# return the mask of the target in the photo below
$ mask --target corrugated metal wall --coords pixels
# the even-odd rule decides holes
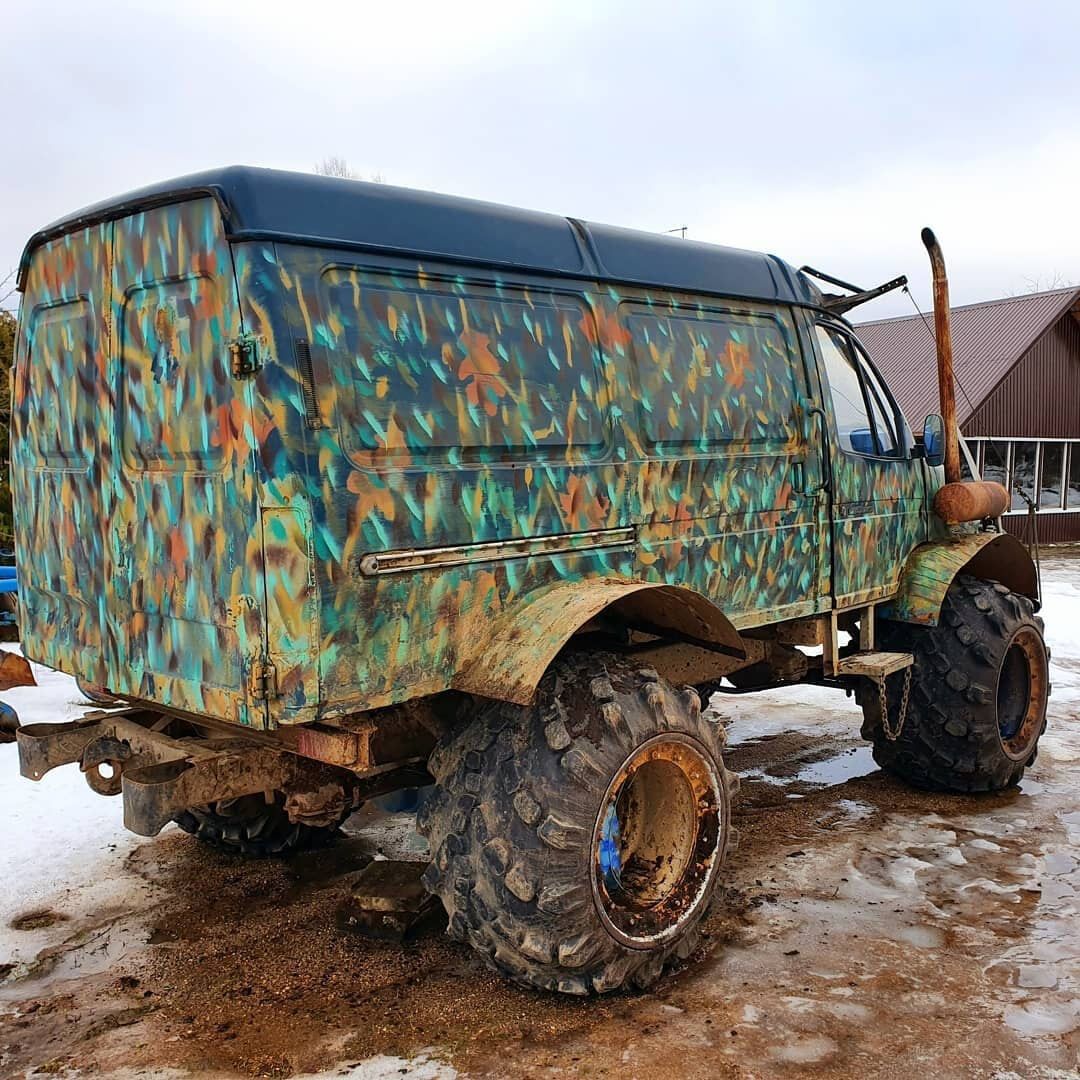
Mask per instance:
[[[962,426],[963,434],[1019,438],[1080,438],[1080,321],[1068,311],[1036,340],[991,394]],[[1038,514],[1038,532],[1040,543],[1080,542],[1080,512],[1054,514],[1043,512]],[[1005,529],[1026,542],[1031,537],[1026,515],[1002,518]]]
[[[1037,515],[1039,544],[1070,543],[1080,542],[1080,513],[1050,513],[1042,512]],[[1008,515],[1001,519],[1005,531],[1019,538],[1026,545],[1032,540],[1027,515]]]
[[[1006,437],[1080,438],[1080,323],[1072,313],[1066,313],[1033,344],[968,420],[962,424],[963,434]]]

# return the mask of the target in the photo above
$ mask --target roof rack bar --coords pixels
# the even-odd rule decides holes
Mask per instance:
[[[831,313],[841,315],[855,307],[895,289],[906,286],[908,280],[904,274],[873,289],[863,291],[847,296],[835,296],[826,294],[822,302],[822,306]]]
[[[853,293],[860,293],[864,290],[857,286],[817,270],[807,265],[800,267],[800,272],[804,273],[817,279],[848,290]]]

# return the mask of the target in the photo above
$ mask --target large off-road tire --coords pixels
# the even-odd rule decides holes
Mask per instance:
[[[181,829],[207,844],[225,852],[256,857],[291,854],[325,846],[336,838],[341,824],[350,811],[345,812],[336,824],[315,826],[291,822],[284,807],[285,797],[282,792],[275,792],[270,801],[262,793],[188,809],[174,819]]]
[[[522,708],[496,702],[476,703],[470,718],[441,742],[428,765],[438,785],[419,813],[418,825],[429,841],[432,858],[424,882],[446,907],[451,938],[472,944],[494,969],[525,985],[576,994],[646,986],[658,976],[669,958],[685,958],[695,948],[722,862],[731,843],[730,802],[738,781],[722,764],[723,727],[702,717],[698,695],[690,688],[679,689],[625,658],[606,654],[579,654],[560,658],[542,680],[534,706]]]
[[[1016,784],[1035,758],[1038,740],[1045,727],[1049,681],[1048,654],[1043,637],[1043,621],[1035,615],[1031,600],[1000,585],[961,574],[947,592],[936,628],[884,621],[879,624],[880,648],[914,654],[908,709],[901,735],[894,741],[885,736],[877,687],[865,679],[857,692],[864,711],[863,737],[872,740],[874,760],[885,770],[920,788],[968,793],[1000,790]],[[904,675],[898,672],[889,677],[887,703],[890,721],[894,726],[899,716]]]

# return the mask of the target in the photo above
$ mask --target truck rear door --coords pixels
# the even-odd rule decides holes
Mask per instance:
[[[94,463],[111,419],[111,283],[112,223],[105,221],[40,245],[28,265],[21,305],[12,406],[11,458],[21,602],[20,627],[27,657],[106,685],[113,676],[109,661],[115,651],[111,627],[100,618],[108,572],[104,526],[106,487]]]
[[[150,209],[114,222],[113,297],[117,363],[116,425],[112,453],[102,457],[101,482],[107,487],[116,565],[111,579],[120,595],[110,609],[129,612],[126,665],[131,671],[127,692],[177,708],[255,726],[266,724],[266,708],[251,676],[265,650],[262,606],[262,541],[258,527],[250,380],[234,377],[231,347],[243,332],[230,249],[214,199],[203,198]]]

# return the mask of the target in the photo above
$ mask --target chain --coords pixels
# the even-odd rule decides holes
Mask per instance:
[[[907,714],[911,680],[912,667],[908,666],[905,670],[904,681],[896,728],[890,727],[886,683],[886,675],[877,676],[876,681],[878,686],[882,726],[887,739],[895,742],[899,737],[903,729]]]

